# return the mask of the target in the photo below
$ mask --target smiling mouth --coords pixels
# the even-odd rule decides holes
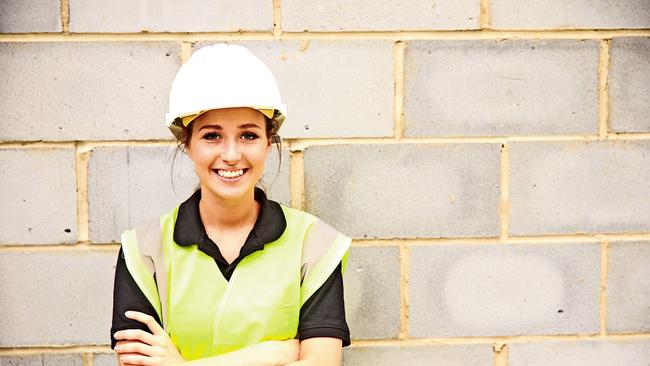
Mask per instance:
[[[216,172],[216,174],[223,178],[228,179],[235,179],[242,176],[248,169],[227,170],[218,169],[214,169],[212,170]]]

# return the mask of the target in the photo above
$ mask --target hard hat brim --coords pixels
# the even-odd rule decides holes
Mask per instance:
[[[193,121],[208,110],[203,110],[196,113],[192,113],[184,116],[178,117],[181,119],[183,127],[186,127]],[[275,114],[276,110],[272,108],[256,107],[249,107],[255,109],[261,113],[269,119],[274,119]]]
[[[191,123],[202,114],[210,110],[217,109],[234,108],[238,108],[242,107],[255,109],[261,113],[267,118],[275,122],[274,132],[277,132],[280,128],[285,119],[285,113],[281,110],[265,107],[235,106],[223,107],[203,110],[177,117],[169,121],[169,114],[167,114],[168,123],[168,127],[177,140],[181,140],[183,137],[184,128],[188,128]]]

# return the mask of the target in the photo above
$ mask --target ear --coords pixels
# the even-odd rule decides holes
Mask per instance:
[[[191,145],[192,136],[194,136],[194,132],[193,130],[196,123],[193,120],[188,126],[184,128],[185,132],[186,135],[184,139],[183,148],[187,155],[191,158],[192,158],[191,153],[192,149],[191,148],[192,143]]]
[[[194,161],[193,156],[193,151],[191,148],[190,144],[189,143],[183,145],[183,150],[187,156],[190,160]]]

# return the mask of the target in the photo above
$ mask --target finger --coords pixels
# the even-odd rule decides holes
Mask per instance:
[[[135,353],[147,356],[155,356],[157,355],[153,347],[150,346],[141,342],[131,342],[124,344],[120,345],[116,345],[114,350],[118,353],[123,354],[131,353],[129,354]]]
[[[119,331],[114,334],[114,338],[119,342],[120,340],[131,341],[139,341],[151,345],[157,344],[157,338],[153,335],[145,331],[137,329],[128,329]]]
[[[125,365],[155,365],[156,359],[152,358],[152,357],[134,354],[123,354],[119,356],[120,362]]]
[[[127,344],[132,342],[134,341],[128,340],[120,340],[116,342],[115,345],[116,346]]]
[[[117,341],[113,349],[116,353],[129,353],[127,352],[120,351],[124,349],[124,347],[122,346],[129,345],[135,343],[145,344],[139,341],[133,341],[128,340],[124,341]]]
[[[128,354],[124,353],[126,354],[117,354],[118,362],[119,365],[122,366],[137,366],[137,364],[134,364],[123,361],[126,356],[131,356],[135,357],[136,356],[140,356],[145,357],[145,356],[138,354]]]
[[[157,335],[165,334],[165,332],[161,326],[157,322],[153,317],[147,314],[135,311],[126,311],[125,314],[126,317],[131,319],[136,320],[147,325],[150,330],[151,330],[152,334]]]

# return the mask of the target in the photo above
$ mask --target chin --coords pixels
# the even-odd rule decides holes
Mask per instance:
[[[251,176],[244,175],[242,180],[235,182],[225,182],[214,173],[209,175],[207,181],[202,181],[201,186],[202,194],[208,193],[209,194],[224,200],[239,199],[254,194],[255,185],[252,181]]]
[[[204,188],[205,189],[215,196],[220,198],[224,200],[229,200],[240,199],[248,195],[252,195],[254,191],[254,187],[231,187],[227,188],[223,187],[212,187],[208,186],[202,186],[202,192]]]

